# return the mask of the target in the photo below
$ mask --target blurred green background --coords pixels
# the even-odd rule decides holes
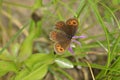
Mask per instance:
[[[120,55],[120,27],[120,0],[0,0],[0,65],[1,63],[0,69],[1,71],[0,76],[0,80],[57,80],[119,80],[120,76]],[[54,30],[55,23],[59,21],[65,21],[74,17],[78,18],[79,24],[79,28],[76,35],[78,36],[83,35],[87,37],[83,39],[77,39],[81,43],[81,47],[76,44],[72,44],[76,47],[73,48],[75,53],[74,55],[70,54],[67,50],[63,55],[58,55],[54,54],[53,43],[49,38],[50,31]],[[61,65],[63,65],[55,60],[59,60],[65,62],[66,64],[73,65],[74,68],[65,69]],[[37,69],[40,72],[40,71],[44,73],[39,73],[31,72]],[[29,70],[24,73],[19,72],[25,69]],[[3,66],[7,64],[8,68],[4,68]],[[32,68],[33,63],[35,64],[34,69]],[[28,72],[33,73],[27,76]],[[12,65],[11,71],[9,67]],[[32,78],[28,76],[33,75]],[[46,64],[47,62],[47,66],[42,64]],[[38,79],[39,74],[41,75]],[[66,61],[66,59],[69,60],[70,61]],[[58,64],[56,66],[55,62]],[[34,59],[38,56],[38,58]]]

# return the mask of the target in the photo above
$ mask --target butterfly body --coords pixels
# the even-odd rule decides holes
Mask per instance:
[[[65,53],[64,52],[65,50],[69,48],[72,38],[75,34],[78,28],[78,20],[74,18],[70,18],[72,19],[68,19],[65,23],[64,21],[60,21],[56,23],[55,28],[54,30],[50,32],[50,39],[54,41],[55,42],[54,47],[55,52],[59,54]]]

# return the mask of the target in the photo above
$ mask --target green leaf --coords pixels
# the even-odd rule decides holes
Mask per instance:
[[[5,75],[7,72],[5,71],[0,71],[0,77]]]
[[[29,30],[30,34],[31,32],[35,33],[35,35],[36,33],[35,38],[39,38],[39,36],[40,36],[42,31],[41,27],[42,25],[42,21],[41,20],[36,23],[35,24],[34,20],[31,20]],[[34,29],[34,32],[33,31]]]
[[[35,10],[42,6],[42,0],[35,0],[35,4],[33,6],[33,10]]]
[[[41,20],[36,23],[37,25],[36,32],[36,36],[34,37],[39,38],[41,33],[42,33],[42,24]]]
[[[34,41],[35,33],[33,32],[31,32],[29,36],[25,39],[20,48],[20,52],[19,55],[18,60],[21,62],[27,59],[32,53],[33,39]]]
[[[20,49],[20,44],[16,43],[14,44],[12,44],[11,48],[11,52],[12,56],[16,58],[17,54],[18,56],[19,47]]]
[[[113,5],[119,5],[120,4],[120,0],[112,0]]]
[[[15,64],[13,62],[1,61],[0,62],[0,74],[1,76],[10,71],[17,72],[17,68]]]
[[[2,7],[3,0],[0,0],[0,11]]]
[[[29,35],[27,37],[22,44],[20,48],[20,52],[18,58],[19,62],[23,62],[24,61],[29,57],[32,55],[33,42],[36,37],[37,39],[40,34],[41,28],[41,26],[37,27],[32,27],[32,30],[31,30]],[[41,22],[38,23],[41,25]],[[31,26],[32,26],[32,25],[31,24]]]
[[[115,70],[120,72],[119,69],[120,71],[120,57],[118,57],[114,63],[112,65],[112,69],[116,69]],[[110,72],[109,71],[109,73],[110,73]]]
[[[62,68],[73,68],[74,67],[72,63],[72,62],[67,59],[63,58],[59,58],[55,59],[55,61],[58,65],[59,66]]]
[[[32,54],[25,62],[26,66],[30,68],[30,69],[33,68],[34,65],[35,67],[42,64],[51,64],[54,60],[54,55],[50,54],[39,53],[37,54]]]
[[[14,80],[20,80],[28,74],[29,74],[29,70],[27,69],[23,69],[23,70],[19,72],[16,76]]]
[[[11,56],[9,52],[6,50],[5,49],[1,55],[0,53],[0,60],[7,60],[7,61],[11,60]]]
[[[48,65],[44,64],[46,65],[43,65],[37,69],[33,71],[22,80],[35,80],[42,79],[45,75],[47,73]]]
[[[2,54],[5,49],[8,48],[8,47],[20,34],[23,30],[23,29],[27,27],[28,23],[26,24],[13,36],[6,44],[0,51],[0,54]]]

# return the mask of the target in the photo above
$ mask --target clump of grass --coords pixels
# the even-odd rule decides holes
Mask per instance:
[[[35,0],[34,4],[29,6],[24,4],[10,1],[6,1],[0,0],[0,12],[1,16],[0,23],[0,59],[0,76],[2,80],[36,80],[41,79],[46,80],[50,73],[51,77],[49,79],[53,80],[57,79],[58,80],[62,80],[63,78],[69,80],[75,80],[79,79],[90,80],[90,79],[97,80],[119,80],[120,68],[119,46],[120,38],[119,32],[120,26],[120,18],[115,16],[120,16],[119,14],[119,6],[118,8],[120,2],[117,0],[105,1],[99,0],[101,1],[95,0],[80,0],[69,1],[51,0],[47,2],[40,0]],[[81,47],[76,45],[74,49],[75,53],[74,55],[70,54],[67,50],[63,55],[54,54],[53,45],[49,38],[49,33],[53,28],[53,27],[57,21],[64,20],[71,18],[71,17],[77,17],[80,23],[79,28],[77,35],[81,35],[83,34],[87,36],[85,39],[80,39]],[[17,9],[21,8],[30,11],[29,17],[26,22],[22,22],[20,18],[17,18],[11,13],[17,13],[12,11],[13,8]],[[75,76],[71,74],[77,74],[78,77],[73,77]],[[32,13],[35,15],[31,17]],[[74,72],[70,72],[71,69]],[[24,17],[21,18],[24,19]]]

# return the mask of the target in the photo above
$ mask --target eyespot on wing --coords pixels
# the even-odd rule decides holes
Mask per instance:
[[[77,19],[73,18],[70,19],[69,18],[66,22],[66,25],[72,26],[76,26],[75,27],[79,25],[77,24],[79,24]]]
[[[60,30],[65,27],[65,23],[62,21],[60,21],[56,23],[55,26],[56,26],[55,29],[60,29]]]
[[[61,54],[66,50],[58,43],[57,42],[54,46],[54,49],[57,54]]]

